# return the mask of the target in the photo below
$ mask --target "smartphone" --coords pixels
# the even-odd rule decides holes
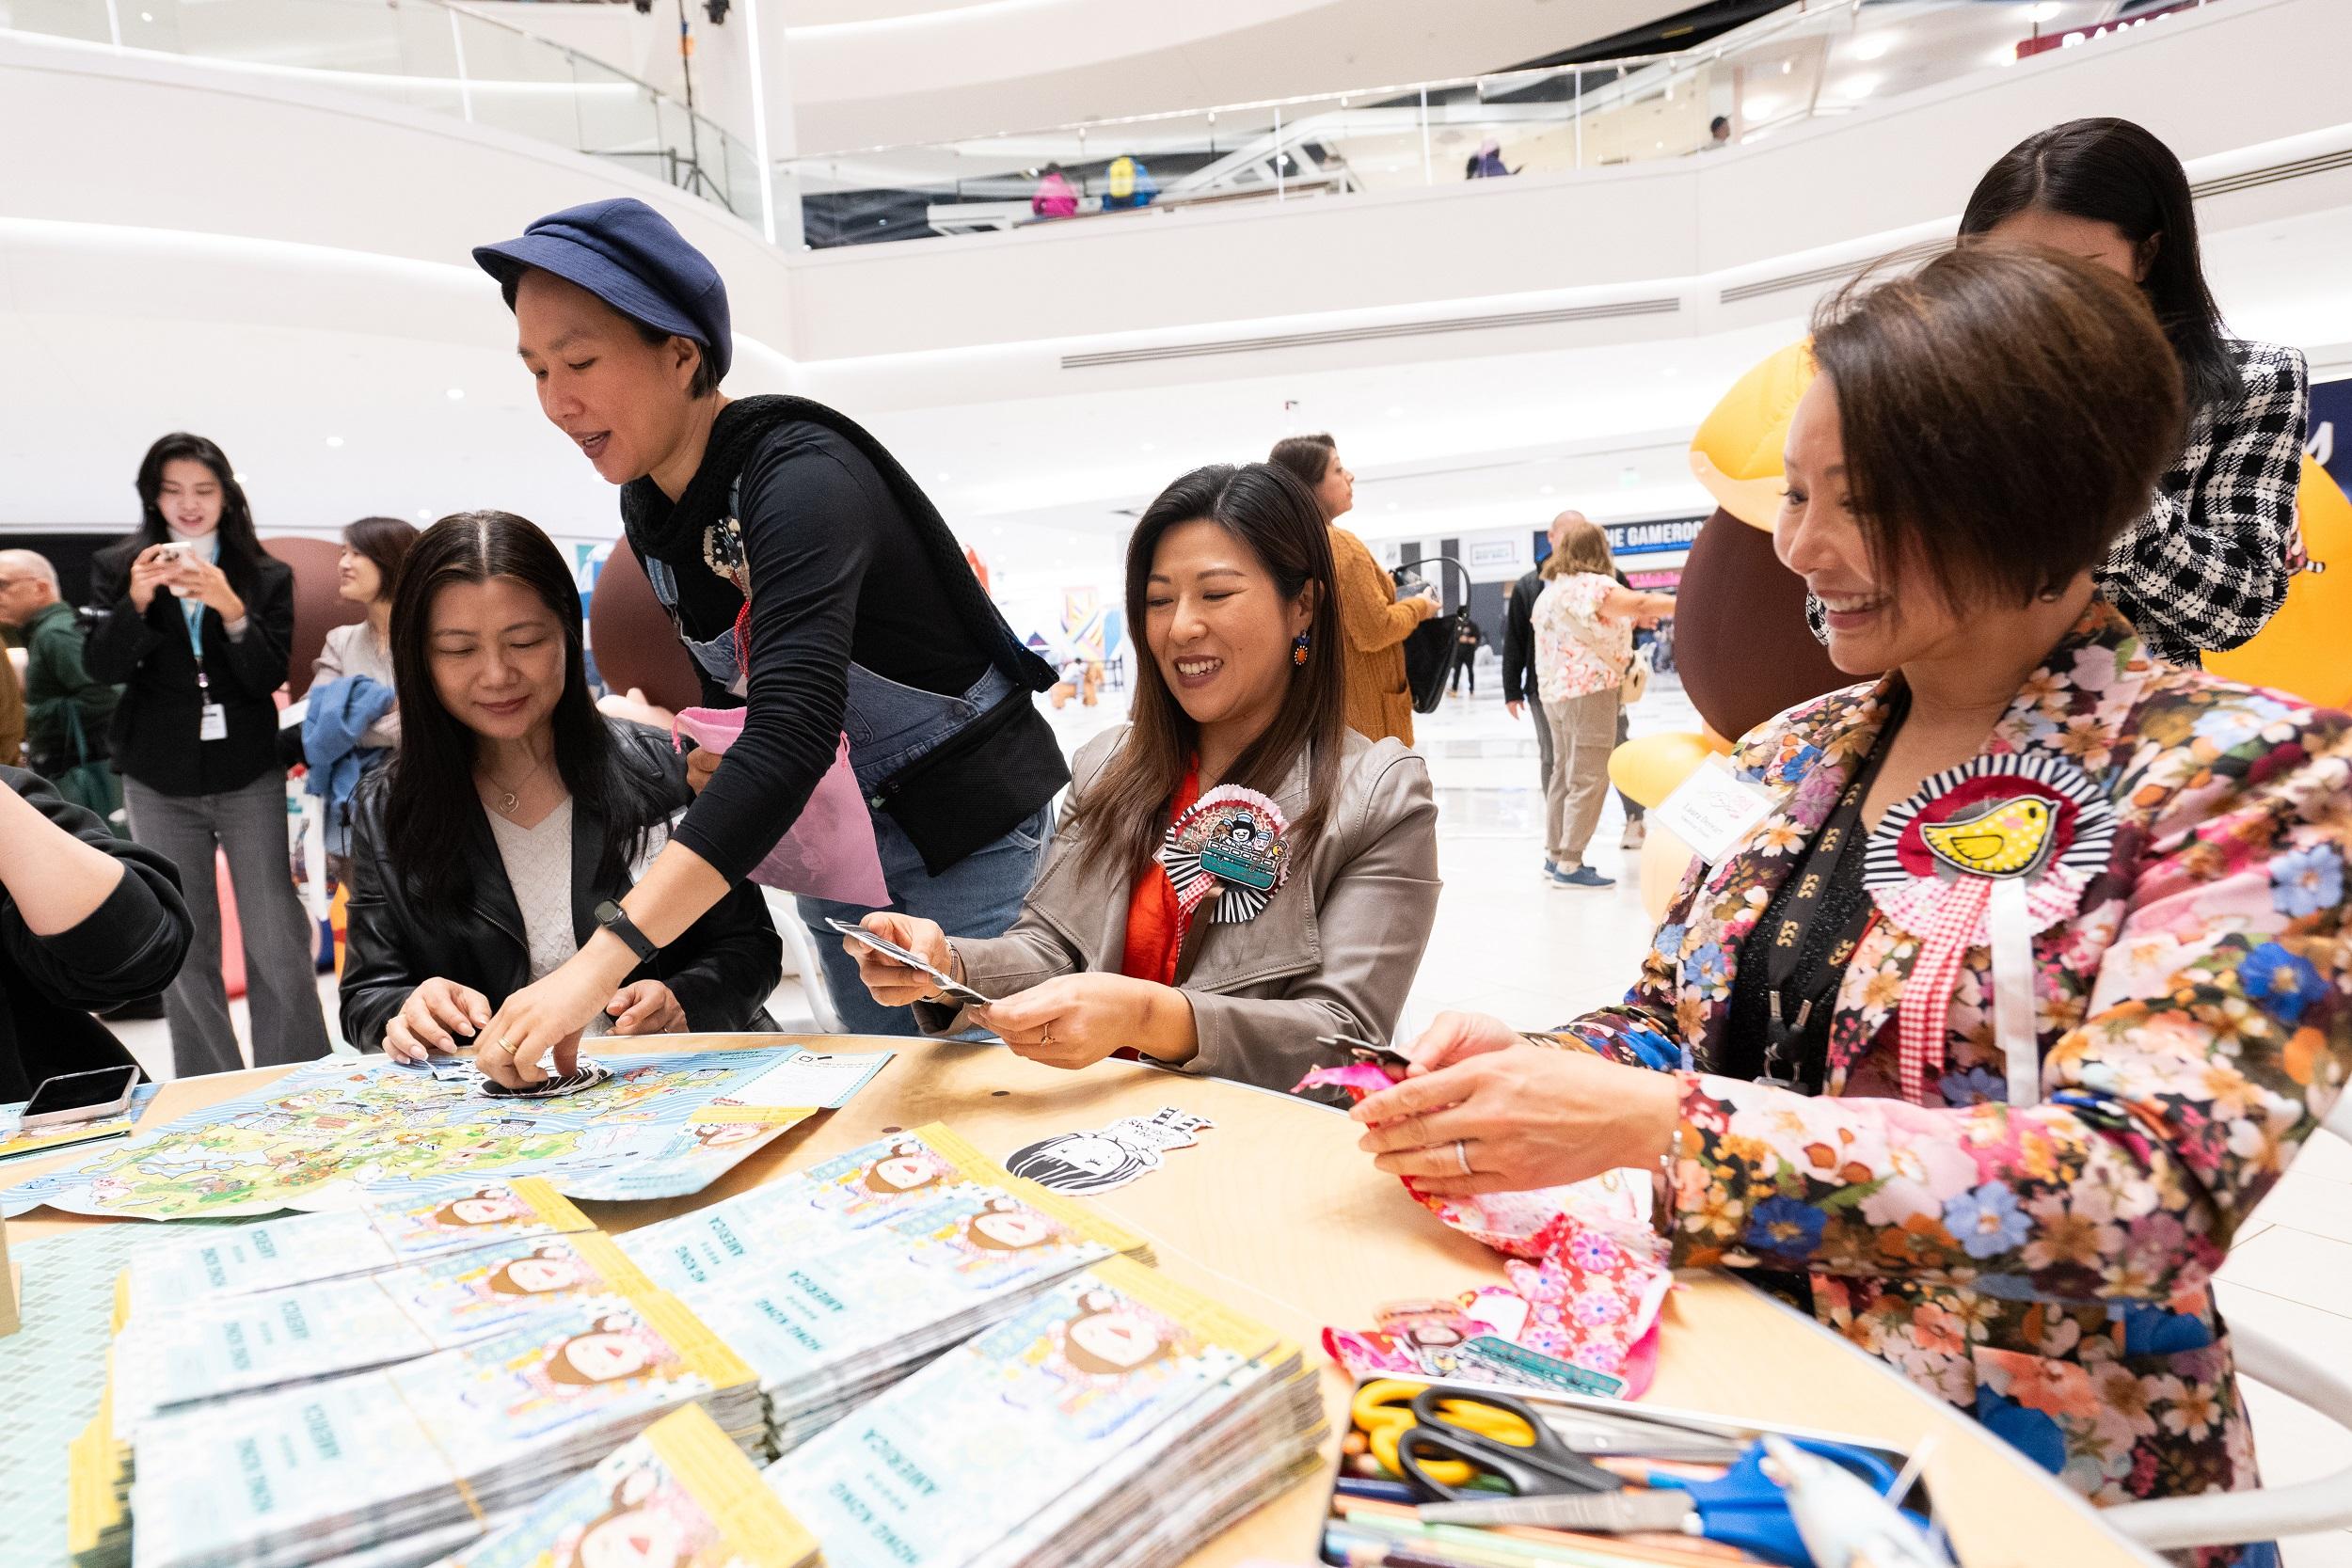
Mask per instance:
[[[169,542],[156,547],[155,561],[158,564],[167,567],[176,567],[185,562],[191,555],[195,546],[185,542]],[[183,596],[177,586],[166,584],[166,591],[176,597]]]
[[[859,941],[902,964],[933,979],[946,994],[975,1005],[989,1006],[995,1001],[937,969],[914,954],[866,928],[830,916],[827,924],[837,932]]]
[[[20,1118],[20,1127],[25,1129],[91,1120],[126,1112],[141,1074],[137,1066],[124,1066],[50,1077],[37,1088]]]

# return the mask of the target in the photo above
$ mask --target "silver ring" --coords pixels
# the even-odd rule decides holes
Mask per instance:
[[[1459,1167],[1460,1174],[1466,1177],[1474,1174],[1467,1155],[1466,1143],[1461,1139],[1455,1139],[1454,1143],[1454,1148]]]

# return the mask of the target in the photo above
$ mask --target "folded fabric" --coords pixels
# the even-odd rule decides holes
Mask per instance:
[[[753,881],[799,895],[871,907],[887,906],[890,896],[882,868],[867,804],[850,766],[847,735],[840,736],[835,756],[797,819],[789,825],[750,876]],[[741,732],[748,709],[689,708],[678,712],[673,725],[674,748],[682,735],[701,748],[723,755]]]
[[[1522,1192],[1449,1198],[1422,1193],[1408,1177],[1404,1186],[1442,1222],[1505,1255],[1514,1294],[1527,1304],[1524,1321],[1503,1329],[1503,1337],[1534,1350],[1626,1381],[1628,1399],[1645,1391],[1655,1370],[1657,1321],[1672,1281],[1663,1245],[1650,1224],[1651,1191],[1647,1173],[1625,1168],[1574,1183]],[[1403,1065],[1357,1063],[1310,1071],[1295,1090],[1338,1086],[1358,1101],[1405,1077]],[[1376,1354],[1381,1347],[1371,1337],[1347,1336],[1349,1351]]]

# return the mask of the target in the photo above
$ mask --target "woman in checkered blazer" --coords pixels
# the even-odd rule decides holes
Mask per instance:
[[[1960,225],[1963,237],[1991,235],[2047,245],[2100,263],[2136,281],[2153,308],[2181,368],[2189,414],[2183,447],[2157,483],[2147,508],[2115,538],[2093,576],[2103,594],[2140,631],[2147,653],[2169,664],[2196,667],[2202,650],[2232,650],[2255,636],[2282,605],[2291,577],[2307,564],[2296,522],[2297,486],[2309,407],[2305,358],[2295,348],[2229,338],[2202,275],[2191,188],[2178,158],[2149,131],[2121,118],[2069,120],[2026,138],[1995,162],[1972,192]],[[1820,606],[1809,600],[1806,614],[1816,637],[1827,641]]]
[[[1971,195],[1960,224],[1963,236],[1989,234],[2042,244],[2087,258],[2135,279],[2152,303],[2182,368],[2190,414],[2184,449],[2159,480],[2149,507],[2114,540],[2095,577],[2104,592],[2141,633],[2149,652],[2170,663],[2194,666],[2201,651],[2233,649],[2254,636],[2282,605],[2291,577],[2305,564],[2296,517],[2300,459],[2308,415],[2305,360],[2295,348],[2229,338],[2201,272],[2191,189],[2178,158],[2148,130],[2121,118],[2068,120],[2026,139],[1993,166]]]

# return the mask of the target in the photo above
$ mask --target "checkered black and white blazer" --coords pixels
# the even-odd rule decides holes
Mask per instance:
[[[2307,367],[2299,351],[2280,345],[2240,341],[2231,343],[2246,390],[2238,402],[2196,409],[2183,451],[2159,480],[2150,507],[2117,537],[2094,575],[2103,592],[2140,631],[2149,653],[2171,664],[2195,666],[2201,650],[2233,649],[2257,634],[2282,604],[2299,554],[2296,511],[2302,446],[2308,420]]]
[[[2302,446],[2309,415],[2305,356],[2288,346],[2232,340],[2245,391],[2233,404],[2201,406],[2194,412],[2181,454],[2160,478],[2147,510],[2122,531],[2092,575],[2103,594],[2135,625],[2149,655],[2170,664],[2195,667],[2202,650],[2228,650],[2251,639],[2282,606],[2291,578],[2303,563],[2296,513]],[[1808,595],[1805,614],[1817,640],[1827,638],[1820,605]]]

